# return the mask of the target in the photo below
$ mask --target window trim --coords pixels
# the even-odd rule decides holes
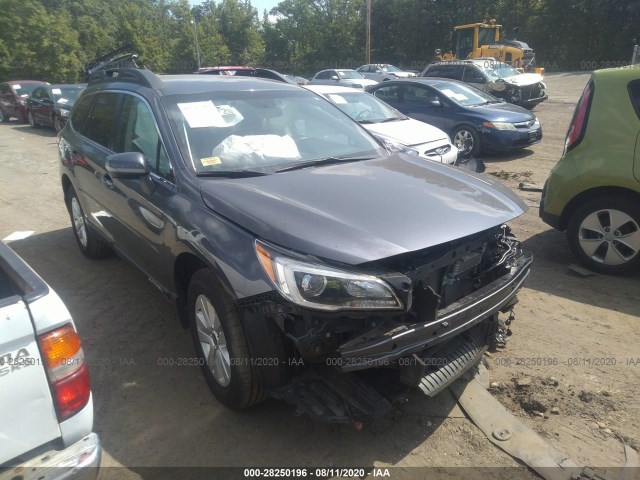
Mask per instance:
[[[152,115],[154,125],[160,141],[164,150],[172,172],[173,182],[153,171],[150,171],[150,175],[165,183],[174,187],[177,186],[176,169],[172,161],[163,137],[159,128],[157,120],[154,111],[148,101],[141,95],[135,92],[124,90],[108,90],[111,92],[115,92],[136,97],[147,107]],[[124,103],[124,96],[123,96],[117,112],[117,119],[115,123],[116,131],[116,144],[120,143],[122,116],[122,110]]]

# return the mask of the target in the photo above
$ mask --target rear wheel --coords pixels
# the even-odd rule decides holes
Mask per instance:
[[[453,132],[452,136],[453,144],[460,150],[462,157],[467,157],[472,155],[476,155],[480,152],[481,148],[479,136],[475,129],[472,127],[463,125],[456,128]]]
[[[606,197],[585,203],[575,211],[570,221],[567,231],[568,242],[573,252],[586,267],[597,272],[607,274],[623,274],[634,270],[640,266],[640,206],[635,202],[629,199],[618,197]]]
[[[218,401],[230,408],[238,410],[245,408],[264,399],[266,395],[260,390],[253,360],[249,351],[248,343],[234,302],[230,295],[224,291],[221,283],[212,271],[206,268],[198,271],[194,274],[189,285],[188,294],[189,321],[195,349],[201,364],[204,376],[210,389]]]
[[[1,108],[0,111],[0,122],[3,123],[7,123],[9,120],[9,116],[5,114],[3,110]]]
[[[74,236],[79,247],[82,253],[89,258],[95,259],[105,257],[113,253],[112,249],[103,241],[88,227],[85,215],[83,211],[76,193],[73,187],[69,187],[67,194],[67,205],[70,215],[73,227]]]

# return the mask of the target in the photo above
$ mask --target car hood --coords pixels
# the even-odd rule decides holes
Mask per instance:
[[[514,123],[535,120],[536,116],[528,110],[522,107],[509,103],[506,102],[502,103],[497,103],[473,107],[467,107],[468,111],[476,113],[492,121],[505,121]]]
[[[397,76],[395,77],[404,78],[414,77],[417,75],[416,74],[412,72],[403,71],[399,71],[397,72],[393,72],[393,75]]]
[[[258,237],[290,249],[337,262],[353,265],[376,260],[445,243],[502,224],[524,213],[527,207],[512,191],[488,177],[413,157],[396,154],[372,160],[321,166],[270,175],[235,179],[202,179],[201,194],[207,206]]]
[[[448,135],[438,128],[423,122],[411,119],[383,123],[367,124],[362,124],[366,129],[375,134],[381,136],[390,140],[394,140],[408,146],[417,145],[445,139],[449,141]]]
[[[341,79],[339,82],[344,85],[358,84],[361,85],[366,88],[366,87],[379,84],[375,80],[367,79],[362,78],[364,79]]]
[[[512,85],[519,86],[526,86],[535,84],[543,81],[543,77],[539,74],[531,73],[522,73],[524,74],[515,75],[511,77],[503,78],[504,82]]]

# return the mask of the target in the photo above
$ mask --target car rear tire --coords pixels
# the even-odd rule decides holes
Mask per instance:
[[[39,126],[36,122],[31,111],[28,111],[27,115],[28,121],[28,122],[32,128],[38,128]]]
[[[59,116],[58,115],[54,115],[53,118],[53,122],[52,122],[56,132],[59,133],[60,133],[64,126],[61,121]]]
[[[263,400],[267,396],[260,390],[255,369],[256,365],[250,353],[247,340],[235,303],[211,269],[205,268],[196,272],[191,279],[188,291],[189,322],[195,349],[207,384],[218,401],[231,409],[240,410]]]
[[[628,273],[640,267],[640,206],[635,202],[629,199],[611,196],[593,200],[579,207],[573,214],[570,220],[567,232],[568,241],[570,248],[583,265],[596,272],[613,275]]]
[[[462,157],[467,157],[478,154],[481,150],[480,138],[476,130],[472,127],[466,125],[462,125],[453,130],[452,137],[452,143],[460,150]]]
[[[71,218],[74,235],[79,248],[83,254],[89,258],[94,259],[102,258],[110,255],[114,252],[105,242],[98,238],[97,234],[90,229],[87,223],[86,217],[81,206],[77,195],[73,187],[69,187],[66,197],[67,207]]]
[[[1,108],[0,111],[0,121],[1,123],[5,123],[9,122],[9,116],[5,114],[3,110]]]

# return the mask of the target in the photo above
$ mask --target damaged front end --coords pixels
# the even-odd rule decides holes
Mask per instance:
[[[487,83],[487,92],[510,103],[518,105],[527,108],[531,108],[547,99],[546,86],[542,80],[542,76],[538,74],[528,73],[512,77],[502,78],[496,81]]]
[[[277,283],[288,275],[290,281],[317,298],[325,294],[330,285],[337,290],[324,300],[341,303],[341,289],[354,296],[353,306],[324,309],[300,307],[300,297],[293,303],[272,300],[264,307],[294,348],[295,354],[305,366],[286,386],[273,390],[273,396],[285,399],[298,407],[298,411],[323,420],[346,421],[382,414],[391,408],[390,399],[404,388],[419,387],[426,395],[436,395],[471,367],[477,365],[486,349],[501,335],[499,313],[511,311],[517,300],[516,296],[529,273],[532,258],[521,246],[505,224],[452,242],[358,266],[366,279],[335,279],[319,268],[314,272],[285,272],[275,259],[277,252],[269,253],[274,261],[266,266]],[[281,282],[278,288],[285,298],[298,295]],[[266,253],[269,246],[258,244]]]

